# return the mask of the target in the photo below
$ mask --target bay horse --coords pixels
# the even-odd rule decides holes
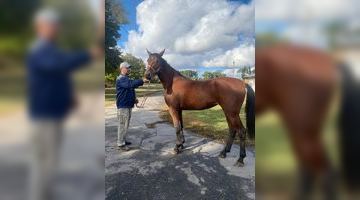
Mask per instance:
[[[225,159],[227,151],[229,153],[236,134],[238,134],[240,141],[240,156],[235,165],[243,166],[246,155],[245,145],[246,135],[248,131],[250,139],[255,137],[255,94],[252,88],[243,81],[238,79],[225,77],[208,80],[195,81],[184,76],[169,65],[166,60],[162,58],[165,49],[159,53],[152,53],[147,50],[148,55],[147,66],[145,73],[145,77],[150,81],[156,74],[164,87],[164,98],[166,103],[169,108],[169,112],[172,118],[173,124],[176,130],[176,143],[174,151],[179,154],[184,147],[185,139],[183,133],[183,125],[182,110],[201,110],[210,108],[215,106],[220,105],[225,115],[229,129],[229,135],[224,148],[221,152],[219,156]],[[247,131],[241,122],[239,114],[246,95],[246,103],[245,107]]]
[[[310,193],[311,187],[316,177],[321,178],[327,200],[335,198],[334,191],[334,184],[332,169],[325,150],[321,134],[324,122],[328,112],[330,103],[333,98],[336,87],[339,82],[338,62],[328,54],[321,51],[307,47],[303,47],[286,44],[280,44],[274,46],[258,48],[256,51],[256,100],[255,107],[257,116],[261,113],[270,108],[276,111],[279,115],[285,126],[301,171],[299,198],[306,199]]]

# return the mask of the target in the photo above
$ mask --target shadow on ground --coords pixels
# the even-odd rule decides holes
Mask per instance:
[[[244,168],[233,166],[237,159],[239,154],[239,145],[234,145],[227,158],[223,159],[217,158],[224,145],[197,135],[189,131],[185,131],[185,138],[186,140],[184,152],[178,155],[173,154],[173,149],[175,142],[175,133],[173,127],[168,123],[164,123],[158,116],[158,110],[163,102],[162,96],[154,96],[149,98],[144,109],[134,109],[129,129],[128,138],[132,143],[132,150],[124,153],[116,148],[117,128],[116,110],[113,106],[106,109],[105,160],[105,177],[106,199],[112,200],[119,199],[212,199],[255,199],[255,152],[253,148],[248,149]],[[154,124],[151,126],[146,126],[149,124]]]

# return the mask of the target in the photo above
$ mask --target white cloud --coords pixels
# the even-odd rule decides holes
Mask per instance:
[[[261,23],[281,23],[284,25],[279,31],[278,35],[292,42],[320,48],[328,48],[328,35],[325,27],[330,23],[340,20],[345,23],[351,23],[358,20],[358,11],[360,8],[360,1],[356,0],[303,0],[299,1],[291,0],[275,0],[271,1],[263,0],[256,0],[256,21],[257,25],[261,26]]]
[[[203,63],[204,66],[253,66],[255,61],[255,48],[254,46],[250,46],[242,45],[242,46],[226,51],[224,54],[217,56],[211,59],[204,62]]]
[[[254,3],[247,4],[243,4],[222,0],[199,0],[195,1],[189,0],[147,0],[138,5],[137,10],[137,22],[139,26],[139,30],[133,30],[129,32],[128,40],[125,45],[125,51],[143,58],[147,56],[145,50],[147,48],[152,51],[159,51],[163,48],[166,48],[165,59],[172,65],[176,67],[191,66],[198,66],[206,64],[206,66],[233,66],[233,60],[239,59],[245,62],[235,63],[238,66],[254,63],[254,57],[247,52],[254,48]]]
[[[270,1],[266,0],[256,0],[256,20],[276,20],[299,21],[323,21],[336,19],[343,18],[348,18],[357,17],[358,10],[360,4],[358,0],[303,0],[299,1],[293,0],[274,0]]]
[[[328,36],[325,31],[323,27],[316,24],[297,24],[289,26],[282,32],[282,37],[284,37],[296,44],[299,44],[311,46],[319,48],[324,48],[324,49],[328,47]]]

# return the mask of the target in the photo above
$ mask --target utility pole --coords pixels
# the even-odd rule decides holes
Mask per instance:
[[[236,78],[235,71],[235,60],[233,60],[233,78]]]

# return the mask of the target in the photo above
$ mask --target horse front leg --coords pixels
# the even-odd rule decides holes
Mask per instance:
[[[169,110],[172,118],[174,127],[176,131],[176,145],[174,149],[174,150],[178,155],[184,147],[183,144],[185,141],[182,129],[182,118],[181,114],[182,114],[181,110],[173,109],[175,108],[170,108]]]

